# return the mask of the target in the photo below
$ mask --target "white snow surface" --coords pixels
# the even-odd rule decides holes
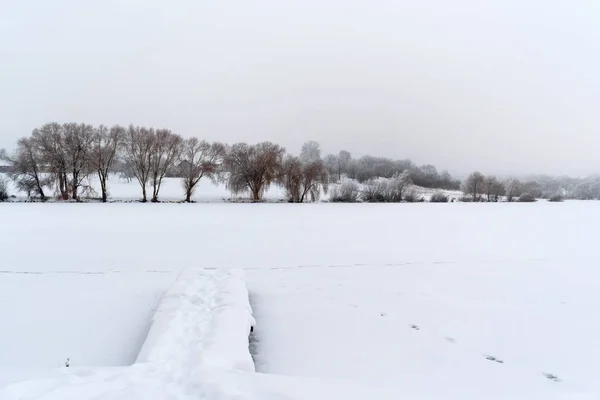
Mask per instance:
[[[255,323],[249,301],[243,270],[217,270],[209,271],[191,268],[183,270],[160,304],[152,320],[152,326],[137,358],[138,363],[152,363],[158,365],[178,365],[183,370],[193,371],[197,367],[215,367],[254,372],[254,364],[248,349],[248,336],[251,328]]]
[[[100,398],[199,398],[328,399],[332,398],[489,399],[600,399],[600,384],[597,375],[600,352],[600,276],[595,233],[600,216],[600,203],[568,201],[564,203],[506,204],[303,204],[0,204],[0,315],[6,328],[0,331],[0,385],[21,379],[27,382],[3,387],[2,400],[26,389],[54,399]],[[225,353],[222,359],[211,356],[212,366],[199,364],[194,375],[171,380],[151,362],[133,364],[148,332],[160,343],[161,323],[154,336],[154,321],[174,319],[154,312],[182,269],[198,266],[221,269],[244,268],[256,325],[252,347],[257,374],[244,367],[224,368],[238,363]],[[238,306],[232,326],[250,326],[245,304]],[[52,371],[69,357],[72,367]],[[211,349],[210,334],[203,337],[203,349]]]
[[[38,379],[13,383],[0,388],[0,399],[84,400],[89,399],[123,400],[138,399],[191,399],[226,400],[262,399],[271,400],[328,398],[332,396],[356,399],[378,392],[358,386],[255,374],[253,361],[249,351],[248,336],[254,324],[243,271],[239,270],[221,270],[187,269],[182,271],[158,307],[146,340],[134,365],[129,367],[107,368],[79,368],[55,370]]]

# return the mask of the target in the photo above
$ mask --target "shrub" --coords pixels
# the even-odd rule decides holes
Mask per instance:
[[[353,181],[345,181],[338,186],[334,187],[331,193],[330,202],[336,202],[353,203],[358,201],[360,191],[357,183]]]
[[[443,193],[441,192],[436,192],[431,196],[430,201],[432,203],[445,203],[449,202],[449,197]]]
[[[518,201],[521,202],[536,202],[536,198],[532,195],[528,193],[524,193],[519,197]]]
[[[6,201],[9,197],[8,190],[8,186],[6,182],[3,178],[0,177],[0,202]]]
[[[386,195],[387,187],[387,183],[384,181],[372,178],[364,182],[364,185],[361,196],[362,200],[366,202],[387,202]]]
[[[473,202],[473,198],[469,196],[463,196],[465,195],[461,196],[458,200],[461,202]]]
[[[557,194],[555,195],[550,197],[548,201],[551,202],[563,202],[564,200],[563,196],[559,194]]]
[[[404,196],[404,201],[408,203],[422,202],[424,201],[423,197],[419,196],[417,192],[411,189],[406,192]]]

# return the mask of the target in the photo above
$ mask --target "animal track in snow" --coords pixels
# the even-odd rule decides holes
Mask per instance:
[[[559,377],[553,374],[547,373],[543,373],[544,376],[548,379],[554,382],[560,382],[560,381]]]
[[[502,364],[504,363],[504,361],[499,359],[495,357],[490,355],[485,355],[485,354],[483,355],[487,360]]]

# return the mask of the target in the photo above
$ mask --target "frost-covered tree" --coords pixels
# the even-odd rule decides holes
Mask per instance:
[[[44,188],[51,183],[51,178],[48,174],[44,174],[43,157],[38,146],[32,138],[21,138],[17,143],[17,148],[11,157],[4,149],[0,153],[0,160],[3,160],[9,164],[9,170],[8,175],[10,179],[14,181],[16,188],[20,191],[25,192],[29,198],[34,194],[42,200],[46,200],[46,194]]]
[[[359,186],[355,181],[351,180],[346,180],[337,185],[332,188],[330,199],[331,202],[337,202],[354,203],[359,200],[360,191]]]
[[[485,179],[484,175],[476,171],[469,175],[463,185],[463,193],[468,196],[474,201],[480,201],[480,195],[483,191]]]
[[[338,169],[338,180],[342,179],[341,178],[341,175],[345,173],[347,174],[351,164],[352,160],[352,158],[351,153],[345,150],[342,150],[337,157]]]
[[[301,162],[306,164],[313,163],[318,161],[322,161],[321,155],[321,151],[319,143],[315,141],[309,141],[304,143],[301,149],[300,157],[299,158]]]
[[[504,183],[504,184],[506,199],[508,202],[512,202],[516,199],[515,198],[519,196],[521,189],[521,184],[519,180],[514,178],[508,178]]]
[[[504,187],[502,183],[494,176],[487,176],[484,180],[484,191],[486,196],[486,200],[489,202],[494,201],[498,201],[499,197],[504,194]]]

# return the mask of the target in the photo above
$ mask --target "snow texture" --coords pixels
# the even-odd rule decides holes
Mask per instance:
[[[133,398],[153,396],[158,399],[164,394],[179,399],[184,399],[185,386],[200,385],[200,378],[211,368],[254,372],[254,366],[248,347],[248,336],[254,323],[243,271],[239,270],[224,270],[184,269],[161,302],[152,321],[151,328],[134,365],[130,367],[99,369],[65,369],[54,372],[55,376],[35,381],[27,381],[7,386],[0,390],[0,399],[16,399],[33,398],[52,399]],[[207,394],[208,398],[223,398],[216,396],[222,390],[205,381],[195,395]]]
[[[599,399],[598,361],[600,357],[600,270],[597,266],[597,222],[600,218],[600,203],[571,201],[557,204],[542,202],[531,204],[194,204],[1,204],[0,314],[4,320],[0,343],[0,382],[28,379],[27,392],[61,400],[111,393],[104,398],[149,398],[148,389],[156,399],[216,398],[307,399],[353,398],[470,399]],[[132,365],[149,331],[153,313],[183,267],[244,268],[256,325],[252,343],[257,373],[198,365],[194,375],[168,376],[151,362]],[[19,383],[5,388],[0,398],[14,399],[26,390]],[[62,364],[70,356],[72,368],[47,371]],[[210,348],[208,334],[201,347]],[[249,327],[248,319],[238,322]]]
[[[157,310],[147,337],[136,361],[138,363],[150,363],[158,365],[174,365],[183,370],[190,370],[198,367],[215,367],[254,372],[254,364],[248,349],[248,338],[251,328],[254,324],[243,271],[239,270],[219,270],[187,269],[182,271],[172,288],[168,291]]]

